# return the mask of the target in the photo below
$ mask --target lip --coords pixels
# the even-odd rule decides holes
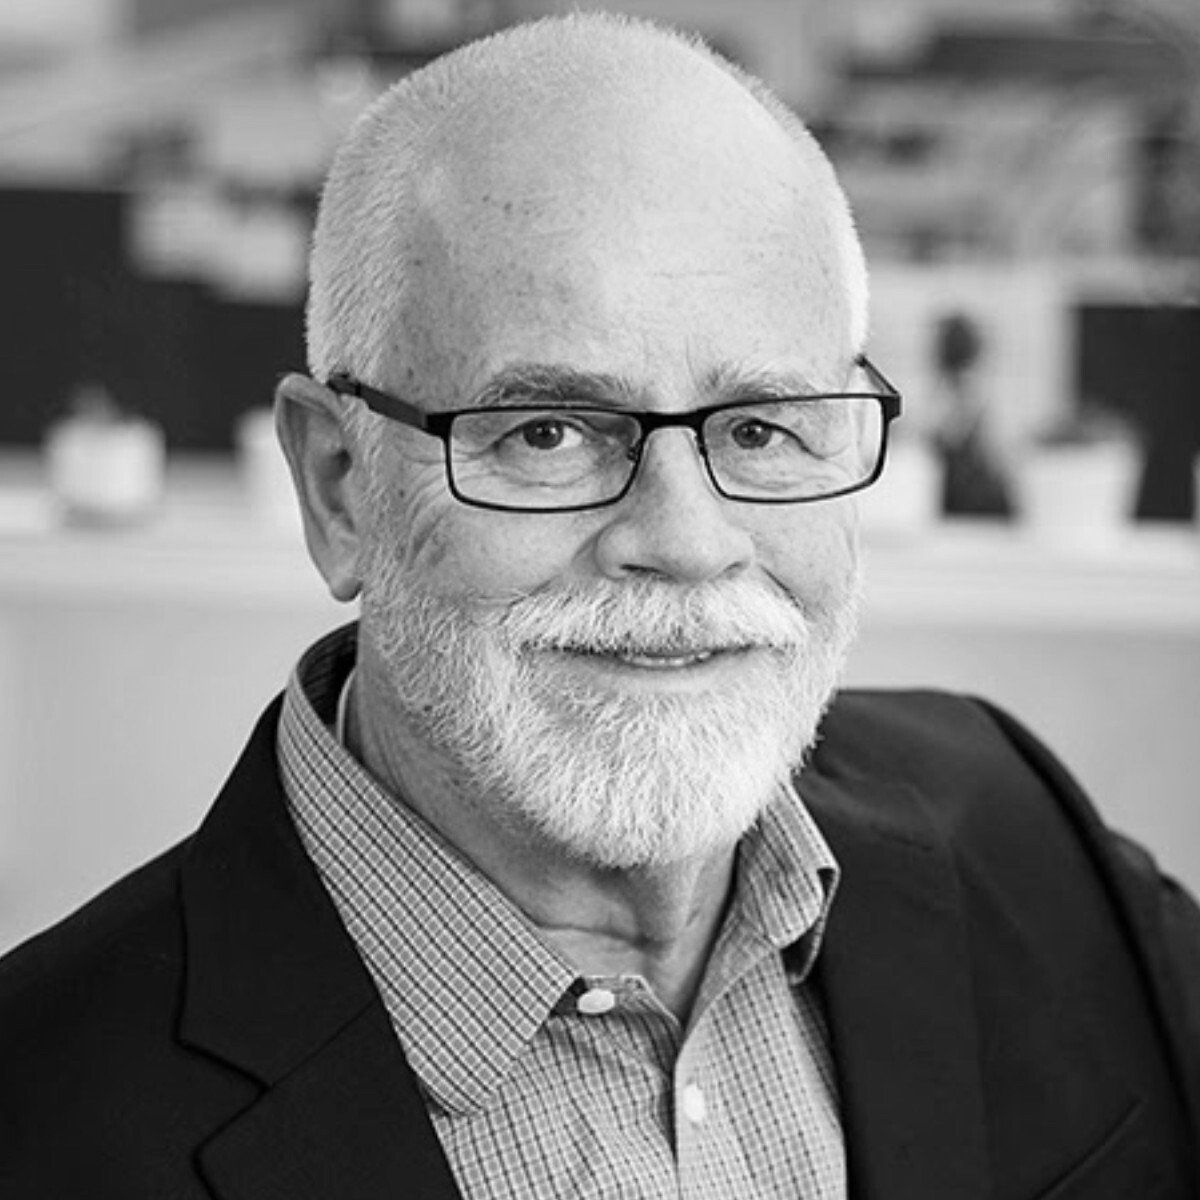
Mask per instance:
[[[698,651],[670,652],[622,652],[605,654],[604,657],[611,657],[631,666],[652,670],[667,670],[684,669],[700,665],[711,660],[715,656],[727,651],[705,649]]]
[[[658,649],[644,648],[622,650],[593,648],[581,646],[556,646],[543,649],[565,661],[619,673],[626,676],[658,676],[704,674],[721,668],[750,654],[755,648],[750,646],[726,646]]]

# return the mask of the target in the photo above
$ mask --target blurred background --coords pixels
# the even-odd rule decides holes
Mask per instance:
[[[851,683],[949,687],[987,695],[1012,709],[1057,748],[1111,822],[1143,840],[1167,868],[1200,891],[1200,522],[1196,463],[1200,438],[1200,9],[1193,0],[632,0],[599,5],[523,0],[0,0],[0,292],[6,341],[0,372],[0,950],[71,908],[110,879],[195,827],[257,715],[309,640],[354,613],[331,603],[307,562],[267,412],[275,379],[302,366],[305,257],[319,183],[333,147],[355,113],[389,83],[461,41],[525,18],[575,7],[602,7],[656,17],[699,31],[728,56],[765,78],[811,125],[834,160],[855,208],[873,271],[872,357],[906,395],[886,477],[866,498],[869,600]]]

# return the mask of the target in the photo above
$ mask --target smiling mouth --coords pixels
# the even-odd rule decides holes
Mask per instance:
[[[726,657],[748,651],[750,647],[736,646],[703,648],[694,650],[676,649],[665,650],[641,649],[597,648],[568,645],[551,648],[564,654],[597,659],[643,669],[663,671],[678,670],[702,665],[719,657]]]
[[[623,652],[604,655],[633,666],[657,670],[677,669],[701,664],[710,660],[721,651],[713,650],[679,653],[645,653]]]

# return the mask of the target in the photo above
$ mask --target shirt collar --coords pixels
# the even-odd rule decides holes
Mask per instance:
[[[785,785],[739,846],[737,896],[741,918],[777,949],[783,949],[806,937],[805,970],[816,955],[839,879],[839,868],[826,841],[793,785]]]
[[[353,668],[356,628],[352,624],[322,639],[302,657],[286,689],[278,739],[281,775],[290,810],[304,844],[374,980],[409,1061],[428,1093],[446,1110],[464,1112],[486,1107],[518,1058],[577,978],[577,973],[502,892],[401,799],[391,796],[340,744],[333,731],[345,681]],[[727,926],[777,949],[800,942],[798,973],[805,974],[815,958],[837,879],[837,864],[798,795],[788,786],[762,816],[740,846],[736,889]]]

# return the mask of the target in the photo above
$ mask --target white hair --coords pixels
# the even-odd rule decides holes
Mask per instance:
[[[828,210],[820,215],[824,235],[832,239],[850,304],[852,345],[861,349],[867,335],[868,297],[866,265],[848,204],[827,158],[803,123],[765,84],[717,54],[700,39],[645,20],[596,11],[551,17],[512,27],[455,50],[400,81],[377,99],[357,120],[336,155],[323,190],[311,254],[307,324],[308,370],[320,381],[339,371],[383,387],[391,366],[404,361],[405,332],[401,321],[424,187],[445,145],[456,145],[455,133],[481,118],[498,123],[508,114],[518,121],[524,97],[555,97],[568,88],[584,62],[594,80],[627,94],[642,81],[651,89],[664,71],[664,55],[683,55],[718,68],[740,84],[784,131],[816,177]],[[355,404],[346,413],[348,429],[367,444],[374,418],[363,406]]]

